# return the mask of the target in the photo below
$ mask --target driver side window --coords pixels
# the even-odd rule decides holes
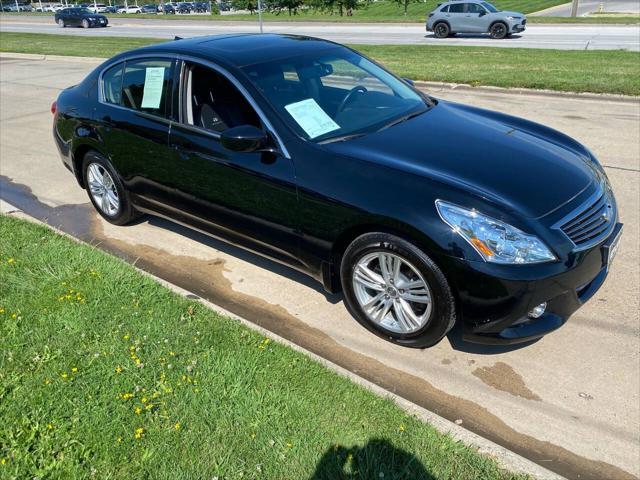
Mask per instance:
[[[218,133],[230,128],[242,125],[251,125],[260,128],[261,124],[260,118],[241,92],[223,75],[209,68],[194,64],[187,64],[184,78],[183,103],[183,115],[184,123]]]

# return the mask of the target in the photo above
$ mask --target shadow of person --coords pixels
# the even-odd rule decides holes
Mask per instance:
[[[336,480],[356,478],[367,480],[401,480],[435,480],[434,476],[429,472],[415,456],[395,446],[386,439],[371,439],[362,447],[357,446],[349,447],[334,445],[327,450],[319,461],[315,471],[309,480]]]

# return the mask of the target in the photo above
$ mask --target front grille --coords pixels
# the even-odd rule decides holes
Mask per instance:
[[[560,227],[563,232],[567,235],[576,246],[583,246],[591,243],[605,234],[608,230],[614,220],[614,212],[612,202],[610,197],[605,187],[604,192],[600,195],[596,201],[590,204],[573,218]]]

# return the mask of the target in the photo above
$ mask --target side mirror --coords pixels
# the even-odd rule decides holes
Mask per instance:
[[[404,77],[401,79],[411,86],[414,86],[414,81],[408,78],[404,78]]]
[[[487,14],[487,12],[486,11],[482,11],[479,13],[479,17],[481,17]]]
[[[260,129],[251,125],[241,125],[223,131],[220,136],[220,140],[223,147],[231,151],[249,153],[264,148],[268,142],[268,136]]]

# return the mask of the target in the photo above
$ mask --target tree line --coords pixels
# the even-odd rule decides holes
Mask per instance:
[[[276,14],[287,13],[290,15],[296,15],[301,9],[309,9],[334,14],[351,16],[355,10],[364,8],[374,0],[262,0],[262,10]],[[228,4],[237,10],[248,10],[252,14],[256,12],[258,8],[258,4],[257,0],[231,0]],[[404,14],[407,14],[408,4],[412,2],[419,2],[424,0],[392,0],[396,3],[404,8]]]

